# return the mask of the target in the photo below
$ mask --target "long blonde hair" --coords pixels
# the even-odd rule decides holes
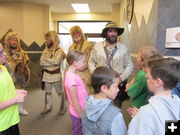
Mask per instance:
[[[140,48],[139,51],[141,54],[141,56],[142,62],[152,56],[156,54],[158,54],[158,52],[156,48],[152,46],[144,46]]]
[[[47,32],[44,36],[45,39],[53,42],[54,48],[53,49],[54,54],[56,50],[59,46],[60,48],[59,43],[59,38],[56,32],[54,31],[51,31]],[[46,47],[47,52],[48,50],[47,45]]]
[[[17,48],[18,47],[20,47],[20,39],[17,35],[17,33],[13,32],[9,32],[5,37],[5,46],[9,48],[9,40],[13,38],[16,38],[18,42]]]

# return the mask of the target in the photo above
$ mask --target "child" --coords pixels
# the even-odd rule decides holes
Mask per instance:
[[[84,53],[76,50],[74,50],[69,52],[66,59],[67,59],[67,64],[68,62],[69,66],[66,73],[65,74],[65,79],[64,84],[65,82],[65,88],[67,96],[69,103],[70,116],[72,121],[72,135],[82,135],[82,128],[81,119],[85,106],[85,97],[88,95],[86,87],[82,79],[77,73],[77,71],[83,71],[83,70],[86,66],[86,57]]]
[[[91,96],[86,97],[86,105],[85,112],[82,119],[83,131],[83,135],[120,135],[118,134],[125,135],[126,133],[126,126],[120,109],[116,107],[112,104],[112,100],[114,100],[118,94],[119,90],[118,86],[121,81],[119,77],[119,74],[117,73],[112,69],[105,67],[100,67],[96,68],[92,75],[91,82],[93,88],[96,94]]]
[[[7,62],[6,59],[6,54],[1,44],[0,45],[0,135],[20,135],[19,131],[18,124],[20,120],[19,116],[18,105],[16,104],[24,102],[25,98],[27,95],[27,91],[23,90],[18,90],[16,91],[13,81],[5,66],[2,65]]]
[[[130,96],[132,100],[131,107],[135,107],[140,108],[141,106],[146,104],[147,103],[146,100],[148,93],[148,89],[146,79],[146,73],[141,69],[140,69],[135,77],[133,81],[131,81],[131,83],[126,84],[126,91],[127,91],[129,96]],[[152,46],[145,46],[141,48],[140,48],[138,52],[137,60],[137,64],[142,68],[142,64],[151,56],[158,53],[156,49]]]
[[[157,134],[158,135],[164,135],[165,133],[165,121],[168,120],[179,120],[180,118],[179,113],[180,115],[180,98],[175,95],[172,95],[171,90],[175,87],[178,82],[180,78],[180,62],[177,60],[170,58],[162,58],[164,59],[153,60],[148,62],[147,67],[147,82],[149,90],[154,93],[154,96],[150,98],[149,102],[150,103],[140,108],[139,111],[132,120],[129,125],[128,134],[129,135],[145,135],[143,134],[153,135]]]
[[[142,69],[144,72],[148,72],[146,70],[147,66],[147,62],[151,60],[163,59],[162,58],[164,57],[160,54],[156,54],[154,55],[153,55],[146,59],[142,64]],[[129,107],[127,110],[131,117],[134,117],[138,111],[138,108],[134,107]],[[145,102],[148,103],[149,98],[154,95],[153,93],[148,90],[148,94],[146,99]]]

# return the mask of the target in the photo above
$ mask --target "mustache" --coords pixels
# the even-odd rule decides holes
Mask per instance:
[[[109,36],[109,38],[117,38],[117,36],[115,35],[111,35],[113,36]]]
[[[49,44],[46,43],[47,47],[50,48],[53,44],[53,42],[52,42]]]
[[[107,37],[106,40],[107,41],[111,43],[113,43],[117,42],[117,38],[115,37]]]
[[[17,45],[15,46],[10,46],[11,49],[17,49]]]

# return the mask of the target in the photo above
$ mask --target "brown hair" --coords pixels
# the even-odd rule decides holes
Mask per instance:
[[[93,88],[95,92],[95,93],[99,93],[101,90],[101,86],[103,85],[107,85],[105,86],[110,87],[113,83],[115,78],[120,78],[118,73],[115,71],[113,69],[102,66],[99,67],[98,66],[92,74],[91,79],[91,83]]]
[[[165,58],[161,59],[148,61],[147,65],[150,71],[150,73],[153,79],[159,78],[163,81],[164,85],[165,90],[166,89],[170,89],[174,88],[180,79],[180,61],[177,60],[172,58]]]
[[[151,56],[145,60],[144,61],[142,64],[142,67],[144,68],[148,67],[147,66],[148,61],[162,59],[163,57],[164,56],[158,53],[156,54]]]
[[[66,57],[67,63],[70,65],[72,65],[74,61],[77,61],[81,59],[83,55],[84,57],[85,55],[86,54],[82,52],[77,50],[72,50],[70,51],[69,51]]]

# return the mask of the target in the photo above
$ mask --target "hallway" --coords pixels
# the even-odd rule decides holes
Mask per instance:
[[[41,111],[43,110],[44,104],[44,92],[39,88],[35,89],[28,90],[28,98],[26,102],[25,103],[25,107],[29,113],[29,115],[27,116],[21,116],[21,120],[19,126],[21,135],[70,135],[71,133],[71,121],[67,110],[66,114],[61,116],[57,115],[58,110],[59,110],[57,101],[58,99],[58,97],[54,89],[53,92],[53,109],[50,113],[43,115],[41,115]]]
[[[42,115],[41,112],[43,110],[44,104],[44,92],[39,88],[35,88],[37,89],[32,89],[28,90],[28,97],[25,103],[25,107],[29,113],[29,115],[27,116],[21,116],[21,120],[19,124],[20,131],[21,135],[71,135],[71,120],[70,120],[68,111],[67,110],[66,114],[61,116],[57,115],[58,109],[59,111],[58,104],[58,97],[54,89],[53,90],[53,109],[50,113]],[[123,111],[124,119],[126,123],[129,123],[130,119],[126,111],[127,106],[129,106],[129,101],[125,101],[123,104]]]

